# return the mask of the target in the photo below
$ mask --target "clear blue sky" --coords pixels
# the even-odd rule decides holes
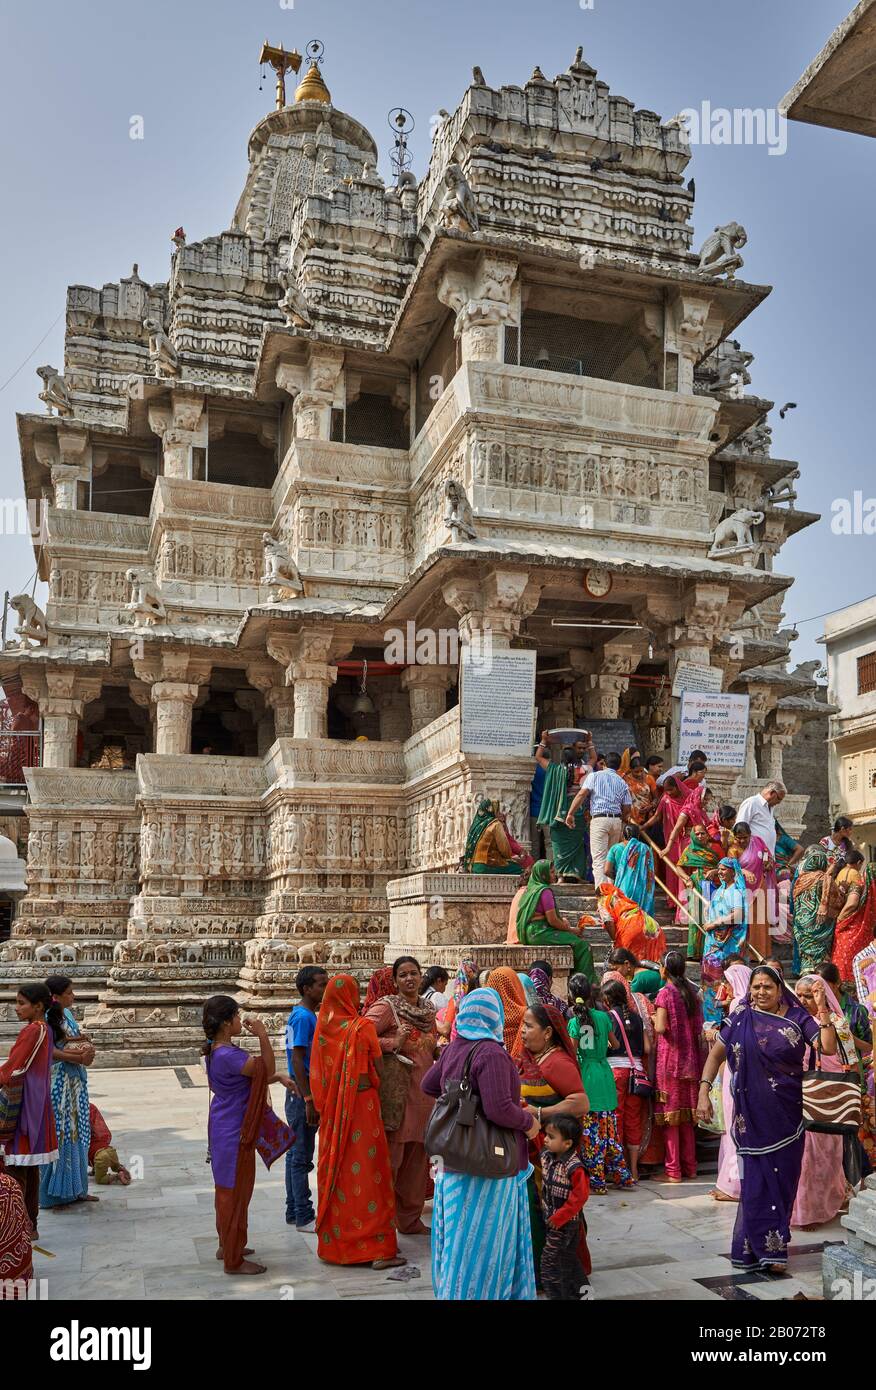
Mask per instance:
[[[591,11],[574,0],[440,0],[293,0],[148,0],[42,1],[38,4],[0,3],[0,124],[5,135],[0,160],[3,331],[0,335],[0,386],[8,379],[62,311],[67,284],[115,281],[137,261],[144,280],[161,281],[169,276],[170,234],[181,223],[192,241],[227,228],[245,179],[247,134],[273,101],[272,80],[259,93],[258,51],[263,39],[300,49],[314,36],[326,43],[325,75],[335,104],[365,122],[381,147],[381,173],[389,176],[387,110],[403,104],[416,115],[414,172],[425,170],[432,112],[454,108],[477,62],[491,85],[525,82],[537,62],[549,78],[567,67],[578,44],[612,90],[667,118],[686,106],[771,108],[791,86],[853,3],[844,0],[595,0]],[[790,124],[788,153],[776,158],[761,147],[712,146],[695,149],[689,170],[697,180],[697,244],[719,223],[738,219],[749,231],[743,278],[775,286],[773,294],[740,332],[755,357],[752,389],[778,403],[794,399],[800,408],[774,423],[774,455],[800,459],[800,506],[826,517],[784,548],[777,567],[798,578],[786,604],[788,619],[804,619],[874,592],[873,537],[836,537],[829,530],[830,506],[835,497],[876,494],[873,458],[874,216],[876,212],[876,144],[867,138]],[[14,412],[40,410],[35,366],[63,361],[63,317],[21,372],[0,394],[0,496],[20,495],[20,477]],[[0,589],[20,590],[34,570],[28,540],[3,538]],[[820,622],[809,622],[793,652],[800,661],[816,654]],[[144,117],[145,140],[129,140],[129,120]]]

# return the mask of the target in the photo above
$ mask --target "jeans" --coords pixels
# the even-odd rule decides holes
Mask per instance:
[[[285,1115],[287,1124],[295,1131],[295,1142],[285,1155],[286,1202],[286,1223],[302,1226],[314,1222],[315,1214],[308,1179],[309,1173],[313,1171],[313,1159],[317,1128],[306,1125],[306,1106],[303,1099],[287,1091],[285,1099]]]

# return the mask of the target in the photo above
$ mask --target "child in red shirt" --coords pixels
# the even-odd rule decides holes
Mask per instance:
[[[571,1115],[558,1114],[545,1123],[544,1133],[536,1139],[543,1175],[541,1198],[547,1234],[541,1261],[541,1282],[548,1299],[554,1301],[579,1301],[588,1281],[577,1254],[581,1230],[581,1212],[589,1196],[589,1182],[579,1151],[582,1135],[581,1122]]]

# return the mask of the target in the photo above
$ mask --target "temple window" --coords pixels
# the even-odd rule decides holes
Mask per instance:
[[[80,484],[79,506],[91,512],[140,517],[149,517],[155,479],[159,470],[159,453],[157,444],[147,444],[140,450],[94,446],[91,481]]]
[[[135,703],[126,689],[119,687],[104,687],[99,700],[85,704],[77,741],[76,762],[79,767],[108,770],[134,769],[137,753],[154,751],[149,709]]]
[[[266,741],[259,736],[259,723],[264,715],[264,703],[261,696],[250,685],[244,671],[235,669],[214,669],[208,688],[203,689],[192,713],[191,751],[199,755],[254,757],[258,755]]]
[[[348,371],[345,377],[345,405],[332,411],[331,438],[334,442],[407,450],[410,440],[408,393],[409,381],[371,373]]]
[[[194,480],[257,488],[270,489],[277,474],[277,422],[275,416],[250,418],[235,412],[211,408],[208,413],[208,440],[206,448],[195,448],[192,452],[192,475]]]

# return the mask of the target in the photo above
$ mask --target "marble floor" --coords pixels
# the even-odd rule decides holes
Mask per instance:
[[[250,1242],[269,1272],[256,1279],[226,1277],[216,1259],[212,1181],[206,1159],[207,1090],[199,1067],[92,1071],[91,1094],[111,1129],[122,1160],[143,1173],[130,1187],[93,1188],[101,1201],[41,1215],[40,1246],[51,1254],[35,1253],[35,1274],[49,1299],[123,1300],[274,1299],[318,1300],[432,1299],[428,1237],[401,1237],[401,1249],[421,1276],[403,1284],[370,1269],[338,1269],[323,1264],[316,1255],[316,1237],[285,1226],[282,1161],[269,1174],[260,1163],[250,1213]],[[675,1186],[649,1180],[632,1192],[591,1198],[586,1210],[593,1263],[592,1290],[594,1299],[661,1299],[716,1301],[723,1299],[787,1299],[797,1294],[821,1297],[821,1245],[843,1238],[839,1220],[812,1233],[796,1232],[788,1277],[779,1281],[734,1273],[726,1256],[736,1206],[716,1203],[708,1197],[714,1174],[705,1173],[699,1180]],[[274,1106],[282,1109],[282,1092],[275,1086]]]

